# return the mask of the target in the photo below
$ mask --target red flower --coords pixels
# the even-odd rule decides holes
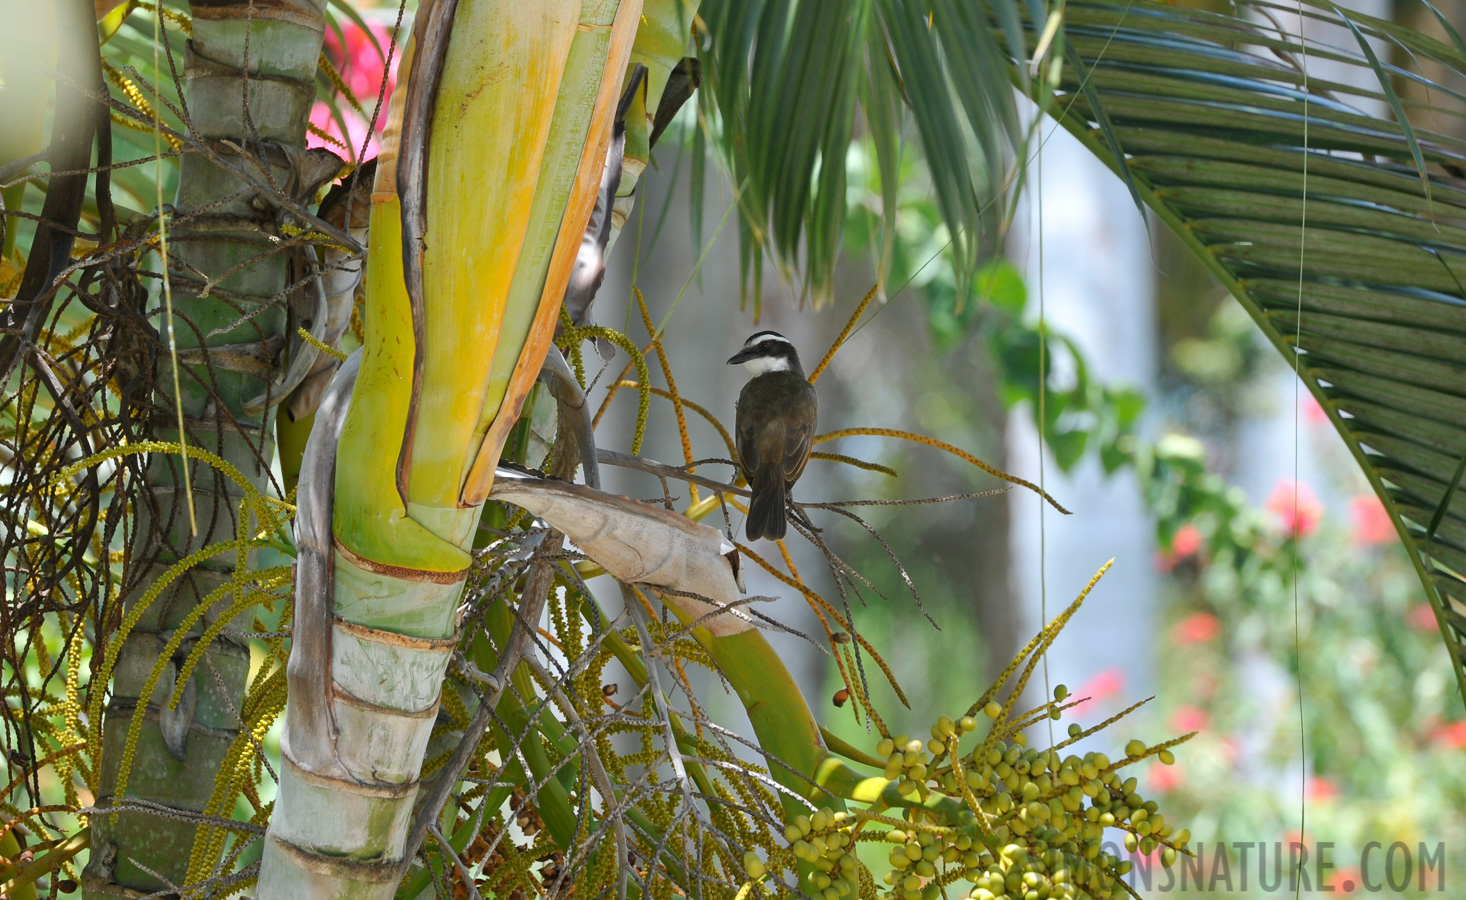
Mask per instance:
[[[1317,801],[1326,801],[1337,797],[1340,792],[1339,788],[1330,780],[1321,776],[1314,776],[1309,779],[1306,789],[1306,796],[1308,800]]]
[[[1332,890],[1340,897],[1346,897],[1353,893],[1362,882],[1362,878],[1360,870],[1354,867],[1339,868],[1332,873],[1326,890]]]
[[[1220,621],[1216,616],[1206,612],[1196,612],[1179,621],[1173,628],[1173,638],[1176,643],[1183,646],[1211,641],[1219,635],[1221,630]]]
[[[1182,706],[1176,710],[1171,719],[1171,725],[1178,733],[1187,733],[1204,730],[1209,722],[1209,717],[1206,711],[1197,706]]]
[[[1395,527],[1383,504],[1376,495],[1359,495],[1350,501],[1350,510],[1354,524],[1353,537],[1356,542],[1365,545],[1374,545],[1389,542],[1395,537]]]
[[[1459,750],[1466,747],[1466,720],[1436,727],[1429,735],[1431,742],[1442,748]]]
[[[1294,538],[1305,537],[1315,531],[1323,514],[1323,508],[1310,488],[1305,484],[1289,479],[1283,479],[1276,486],[1266,503],[1266,509],[1274,515],[1285,533]]]
[[[1148,774],[1151,785],[1158,791],[1165,793],[1174,791],[1181,787],[1185,781],[1184,771],[1177,765],[1168,766],[1160,763],[1150,765]]]
[[[1420,602],[1411,607],[1407,615],[1407,622],[1415,629],[1428,632],[1438,631],[1438,624],[1434,610],[1428,602]]]
[[[1125,682],[1124,671],[1118,667],[1110,667],[1093,675],[1074,692],[1079,699],[1073,708],[1075,712],[1081,711],[1093,700],[1102,700],[1115,696],[1123,690]]]

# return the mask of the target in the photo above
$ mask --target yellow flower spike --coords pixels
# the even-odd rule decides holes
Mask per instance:
[[[318,71],[325,75],[327,79],[352,108],[356,112],[364,118],[370,118],[329,57],[323,49],[320,53],[318,59]]]
[[[1066,515],[1071,514],[1049,494],[1037,485],[997,469],[954,445],[918,433],[895,429],[872,427],[855,427],[814,436],[812,443],[817,444],[849,436],[874,436],[893,437],[918,443],[942,450],[963,460],[998,479],[1030,490],[1042,497],[1057,510]]]
[[[876,283],[870,290],[848,319],[846,324],[825,355],[807,378],[812,385],[832,361],[837,352],[848,338],[857,322],[868,306],[876,297],[880,290],[880,284]]]
[[[636,387],[639,393],[637,420],[631,450],[633,455],[639,453],[650,403],[650,371],[643,352],[624,334],[603,326],[584,326],[566,330],[562,337],[562,342],[579,342],[591,337],[598,337],[615,345],[627,353],[637,373]],[[614,396],[614,388],[619,385],[619,381],[609,392],[592,421],[594,428],[599,423]]]
[[[287,587],[293,585],[293,574],[290,566],[276,566],[261,570],[247,571],[242,566],[236,570],[246,572],[246,578],[232,580],[228,586],[230,592],[236,592],[245,594],[230,607],[231,611],[237,607],[240,612],[252,605],[260,605],[261,593],[246,590],[252,582],[260,582],[254,586],[264,591],[274,588]],[[233,619],[235,615],[224,615],[216,619],[200,636],[193,651],[185,661],[178,674],[174,691],[167,703],[170,708],[175,708],[180,701],[188,680],[203,657],[205,651]]]
[[[221,585],[202,598],[196,606],[179,623],[159,654],[158,658],[138,694],[139,702],[145,704],[151,696],[158,680],[178,649],[189,636],[190,629],[212,609],[213,605],[225,596],[235,592],[238,586],[230,582]],[[124,795],[145,716],[135,713],[130,719],[124,749],[120,760],[114,797],[120,800]],[[226,622],[257,602],[253,597],[246,596],[239,599],[229,606],[222,617]],[[174,709],[182,692],[181,685],[169,702],[169,707]],[[115,637],[113,647],[120,647],[123,639]],[[109,661],[115,663],[115,656],[109,652]],[[196,654],[202,656],[202,650],[195,650]]]
[[[690,410],[700,415],[716,430],[728,449],[730,459],[736,459],[737,455],[733,439],[720,420],[703,406],[685,398],[680,398],[679,402],[683,408]],[[647,386],[651,394],[669,400],[673,399],[671,393],[664,389],[653,386]],[[623,379],[617,383],[619,387],[634,388],[640,389],[642,384],[638,381]]]
[[[346,354],[320,341],[303,327],[298,327],[297,332],[300,337],[319,351],[339,361],[344,361],[348,358]]]
[[[743,544],[734,542],[742,556],[757,564],[785,584],[801,592],[812,607],[816,605],[827,613],[845,632],[850,634],[870,656],[882,671],[900,701],[909,708],[909,701],[891,669],[884,659],[866,639],[853,631],[843,617],[828,601],[801,582],[786,575]],[[883,735],[888,733],[882,724],[879,729]],[[879,718],[872,720],[879,722]]]
[[[235,540],[210,545],[192,553],[161,574],[138,600],[111,638],[101,666],[94,677],[95,683],[104,684],[110,680],[124,642],[151,605],[170,585],[196,564],[210,558],[236,549],[247,542]],[[88,708],[89,724],[88,744],[96,748],[101,748],[102,704],[104,691],[93,691]],[[89,788],[94,795],[100,790],[99,783],[89,781]],[[225,584],[222,589],[231,587]],[[99,768],[95,775],[101,774]]]
[[[652,346],[655,350],[667,387],[668,395],[672,402],[685,462],[690,473],[694,459],[682,401],[676,387],[669,361],[662,343],[662,339],[652,321],[643,295],[639,288],[633,286],[632,290],[645,328],[652,339]],[[697,486],[689,484],[689,489],[691,502],[696,503],[699,499]]]
[[[133,82],[119,71],[104,60],[102,63],[103,71],[118,88],[131,105],[145,118],[159,124],[149,126],[138,120],[113,110],[110,115],[114,121],[134,130],[149,133],[160,130],[163,138],[175,152],[182,148],[182,140],[170,131],[164,130],[155,109]]]

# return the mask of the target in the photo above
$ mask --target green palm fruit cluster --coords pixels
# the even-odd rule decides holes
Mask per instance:
[[[813,884],[822,900],[831,900],[859,894],[860,864],[854,852],[854,830],[857,820],[845,812],[823,808],[810,815],[800,815],[784,829],[794,857],[814,868]],[[765,865],[755,852],[749,851],[744,860],[745,870],[753,880],[761,879],[767,871]]]
[[[1128,851],[1150,854],[1160,849],[1160,864],[1171,867],[1191,836],[1166,821],[1156,802],[1139,795],[1137,778],[1121,776],[1121,768],[1151,757],[1167,765],[1175,762],[1169,744],[1152,747],[1134,739],[1125,746],[1125,758],[1113,763],[1103,752],[1062,755],[1062,748],[1088,734],[1077,724],[1069,726],[1069,739],[1048,750],[1028,748],[1022,730],[990,735],[966,755],[959,752],[960,739],[978,728],[974,716],[954,720],[944,716],[933,725],[929,742],[900,735],[880,741],[876,753],[886,758],[885,776],[902,795],[916,794],[925,799],[938,794],[963,801],[963,816],[930,805],[904,811],[913,828],[885,831],[892,869],[885,877],[891,899],[912,900],[936,896],[949,884],[970,882],[972,900],[1101,900],[1129,895],[1120,881],[1133,864],[1103,849],[1107,828],[1121,829]],[[1068,690],[1061,685],[1055,690],[1055,701],[1021,720],[1057,718]],[[1006,710],[994,701],[983,710],[998,728]]]

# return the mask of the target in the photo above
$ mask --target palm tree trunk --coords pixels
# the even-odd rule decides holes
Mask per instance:
[[[613,110],[642,6],[634,0],[583,9],[579,0],[527,4],[517,0],[459,0],[455,12],[441,2],[422,5],[404,66],[409,84],[394,96],[373,196],[368,262],[366,342],[336,454],[331,540],[320,547],[332,574],[306,577],[302,552],[279,797],[265,842],[259,898],[391,897],[408,863],[407,843],[425,745],[433,728],[447,661],[458,640],[457,610],[470,563],[469,551],[501,448],[549,348],[560,303],[599,186]],[[427,90],[432,128],[415,130],[411,111]],[[322,485],[306,483],[320,468],[301,473],[303,496],[325,497]]]
[[[272,452],[270,403],[250,402],[267,392],[273,376],[269,365],[284,345],[288,316],[282,299],[293,278],[287,253],[269,252],[281,221],[269,184],[296,203],[307,200],[322,179],[334,176],[340,164],[303,150],[324,26],[325,0],[291,0],[271,3],[215,1],[193,7],[193,31],[182,79],[189,129],[207,150],[185,149],[167,237],[171,297],[178,372],[166,349],[158,354],[153,432],[160,441],[179,441],[180,407],[186,444],[218,454],[264,491]],[[98,807],[141,799],[185,814],[169,817],[133,810],[95,817],[91,859],[84,884],[87,898],[129,896],[184,884],[197,829],[185,816],[205,809],[231,745],[241,741],[239,713],[249,666],[248,648],[225,636],[199,651],[194,638],[234,600],[227,586],[243,554],[224,553],[195,565],[148,604],[117,654],[111,699],[105,715]],[[186,483],[180,455],[161,453],[151,456],[132,557],[149,565],[124,602],[125,618],[175,562],[206,546],[234,539],[242,489],[206,464],[192,460]],[[196,651],[202,655],[176,709],[167,708],[180,663]],[[168,660],[158,658],[179,627],[206,601],[214,608],[191,620],[190,633]],[[153,673],[159,674],[151,697],[138,696]]]

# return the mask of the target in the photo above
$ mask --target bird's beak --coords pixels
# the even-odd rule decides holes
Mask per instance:
[[[745,348],[727,360],[727,364],[731,365],[743,363],[751,359],[755,358],[758,354],[755,349],[749,349]]]

